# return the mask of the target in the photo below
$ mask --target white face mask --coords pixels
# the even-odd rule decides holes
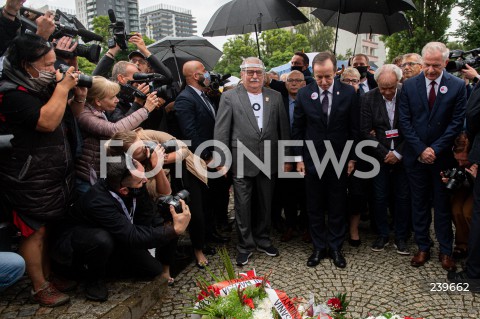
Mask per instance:
[[[38,70],[36,67],[31,64],[30,64],[39,74],[40,75],[36,78],[35,78],[30,75],[30,79],[33,81],[34,81],[40,85],[45,87],[55,82],[56,76],[56,74],[51,72],[42,70]]]

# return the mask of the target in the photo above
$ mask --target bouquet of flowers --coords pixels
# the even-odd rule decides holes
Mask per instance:
[[[215,283],[211,284],[206,279],[201,277],[197,278],[198,293],[195,297],[195,306],[186,309],[186,313],[191,314],[191,319],[287,319],[346,319],[351,317],[347,316],[347,308],[349,304],[345,294],[339,294],[323,303],[317,303],[312,293],[308,301],[295,298],[290,299],[285,292],[273,289],[268,279],[268,276],[258,277],[254,269],[243,273],[236,274],[227,250],[224,248],[219,251],[219,255],[223,263],[223,269],[220,276],[211,271],[209,267],[205,267]],[[420,319],[422,318],[403,317],[390,312],[378,316],[370,316],[365,319]]]

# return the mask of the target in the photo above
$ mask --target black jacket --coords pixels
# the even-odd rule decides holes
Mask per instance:
[[[4,17],[2,11],[0,11],[0,56],[4,54],[10,45],[13,39],[18,35],[21,25],[21,21],[17,18],[13,21],[9,20],[8,18]],[[3,6],[2,8],[0,10],[3,10]]]
[[[101,228],[107,231],[119,242],[129,247],[140,248],[152,248],[167,243],[177,236],[172,225],[164,226],[153,226],[147,222],[143,221],[142,225],[134,224],[127,218],[119,202],[112,196],[106,183],[104,180],[99,180],[73,207],[70,211],[71,221],[75,224]],[[152,212],[147,210],[154,209],[153,205],[145,205],[144,202],[150,200],[144,190],[142,197],[137,198],[137,207],[135,211],[135,215],[144,216],[152,216]]]

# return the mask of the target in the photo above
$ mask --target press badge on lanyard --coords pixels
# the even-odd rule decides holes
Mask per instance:
[[[389,130],[385,131],[386,137],[388,139],[398,137],[399,135],[398,129],[391,129],[393,130]]]

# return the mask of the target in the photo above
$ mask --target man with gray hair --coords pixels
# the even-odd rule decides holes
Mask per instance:
[[[418,249],[410,264],[415,267],[423,266],[430,259],[430,247],[429,232],[431,220],[431,196],[433,191],[434,225],[436,237],[439,243],[439,260],[445,270],[452,271],[456,269],[455,263],[452,257],[453,241],[452,221],[448,190],[442,181],[440,173],[456,165],[451,151],[455,137],[460,133],[464,123],[466,100],[466,90],[464,81],[444,71],[445,67],[449,60],[449,51],[443,43],[437,42],[430,42],[424,46],[422,52],[423,62],[422,66],[423,72],[407,81],[403,84],[399,107],[399,122],[401,130],[405,139],[405,143],[402,155],[410,186],[412,201],[412,216],[415,239]]]
[[[244,60],[240,67],[242,84],[222,95],[214,129],[214,139],[224,144],[231,150],[233,158],[232,168],[235,203],[235,213],[238,238],[236,263],[240,266],[246,265],[254,249],[265,253],[270,256],[279,256],[278,249],[273,246],[269,235],[271,219],[271,213],[272,195],[277,168],[278,140],[289,140],[289,125],[281,94],[270,89],[264,87],[265,68],[261,59],[250,57]],[[252,198],[255,189],[258,204],[253,215]]]
[[[395,207],[394,225],[395,235],[395,245],[397,253],[404,255],[409,255],[406,241],[410,217],[410,201],[407,177],[402,161],[404,139],[398,127],[398,113],[396,109],[399,101],[401,85],[402,72],[400,68],[393,64],[385,64],[375,72],[375,77],[378,87],[366,93],[361,99],[361,132],[362,138],[379,142],[372,155],[380,162],[380,172],[373,178],[374,200],[374,221],[379,235],[370,248],[376,252],[383,251],[389,242],[388,206],[390,202],[388,195],[392,194]],[[371,134],[372,130],[376,134]]]
[[[401,64],[402,71],[403,73],[403,77],[402,81],[406,81],[405,80],[413,77],[421,73],[423,60],[421,56],[419,54],[415,53],[409,53],[404,55]]]

